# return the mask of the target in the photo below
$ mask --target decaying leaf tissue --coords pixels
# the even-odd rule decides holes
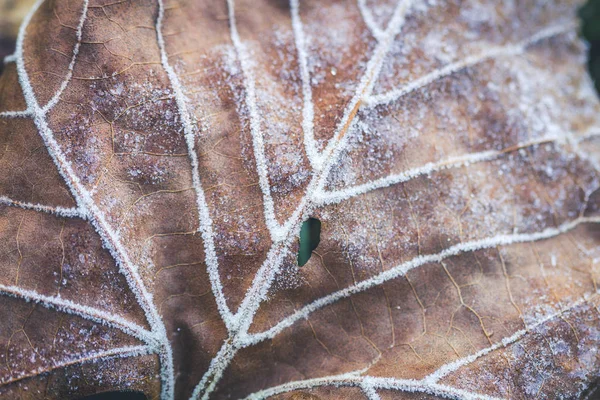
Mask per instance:
[[[0,82],[0,399],[79,399],[98,393],[130,392],[147,399],[565,399],[592,398],[600,372],[600,229],[600,103],[586,68],[586,44],[579,38],[578,1],[410,0],[77,0],[38,0],[22,21],[13,54],[6,56]],[[302,243],[301,231],[313,236],[313,242]]]

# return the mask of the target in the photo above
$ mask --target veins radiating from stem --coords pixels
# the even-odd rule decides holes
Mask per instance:
[[[371,108],[376,106],[390,103],[398,100],[407,94],[424,87],[445,77],[464,69],[486,61],[508,56],[516,56],[524,53],[528,47],[542,40],[565,33],[572,32],[579,26],[575,22],[571,24],[551,26],[545,29],[539,31],[535,34],[517,43],[493,48],[483,51],[479,54],[468,56],[461,60],[448,64],[398,88],[382,94],[370,96],[366,101],[366,105]]]
[[[378,45],[363,77],[356,93],[346,110],[333,138],[322,153],[326,161],[321,166],[317,165],[316,172],[307,189],[307,193],[293,214],[280,228],[280,234],[276,235],[273,245],[255,278],[236,315],[238,327],[211,362],[209,369],[195,389],[191,398],[195,399],[202,395],[202,399],[207,399],[215,388],[223,373],[239,349],[250,345],[267,338],[268,333],[249,335],[248,330],[253,320],[254,315],[272,282],[298,228],[298,223],[316,208],[329,202],[322,199],[328,195],[323,190],[329,171],[343,149],[347,139],[347,132],[352,129],[353,120],[360,108],[373,106],[368,101],[375,98],[370,94],[379,73],[383,59],[392,41],[402,24],[410,1],[398,3],[393,17],[383,34],[378,36]],[[551,27],[544,30],[512,47],[477,57],[470,58],[437,71],[406,86],[412,89],[394,95],[396,100],[419,87],[432,83],[438,79],[456,72],[465,67],[497,56],[522,53],[526,47],[540,40],[573,30],[572,25]],[[527,236],[500,235],[490,240],[499,244],[542,239],[556,235],[573,228],[583,222],[599,222],[595,220],[577,220],[557,228],[553,228]],[[436,165],[428,165],[390,178],[386,181],[372,184],[367,188],[361,188],[355,193],[344,194],[342,201],[376,188],[409,180],[423,173],[427,169],[441,169],[445,166],[440,163]],[[485,152],[467,156],[463,159],[448,160],[451,163],[462,163],[477,162],[496,158],[514,149],[509,148],[498,152]],[[323,306],[352,294],[355,289],[379,285],[379,281],[369,280],[358,284],[347,293],[342,290],[324,298]],[[397,273],[406,265],[402,264],[376,278],[386,280]],[[473,251],[466,248],[452,248],[446,253],[424,257],[444,258],[453,252]],[[229,0],[231,29],[237,34],[233,9],[233,1]],[[282,323],[294,322],[286,318],[277,325],[277,335],[283,328]],[[541,138],[540,143],[559,139],[555,137]],[[477,247],[485,244],[477,242],[468,244]],[[300,313],[295,313],[291,318],[299,317]],[[412,260],[418,264],[418,260]]]
[[[245,345],[255,344],[273,337],[296,322],[306,318],[312,313],[326,306],[355,294],[368,290],[390,280],[406,275],[407,272],[426,264],[437,263],[454,256],[479,250],[493,248],[518,243],[525,243],[548,239],[573,230],[582,224],[593,223],[600,223],[600,217],[581,217],[554,228],[548,228],[540,232],[517,234],[502,234],[495,236],[467,242],[463,242],[448,248],[438,253],[418,256],[406,262],[402,263],[371,278],[332,293],[309,304],[284,319],[267,331],[247,336],[248,343]]]
[[[315,207],[313,195],[324,186],[330,169],[335,162],[345,143],[354,119],[365,97],[370,94],[379,74],[381,67],[395,37],[403,26],[407,12],[412,4],[412,0],[400,0],[388,25],[383,36],[379,41],[360,81],[356,91],[343,116],[333,137],[322,154],[323,163],[309,183],[306,194],[290,218],[272,234],[273,245],[240,306],[235,316],[237,328],[226,342],[195,389],[191,398],[196,399],[202,395],[202,399],[207,399],[215,388],[223,373],[243,341],[253,320],[256,311],[264,299],[283,260],[289,251],[289,246],[298,230],[302,219]],[[230,25],[232,40],[242,63],[247,62],[243,44],[240,39],[237,30],[234,9],[234,0],[228,0]],[[260,130],[252,129],[252,134],[255,145],[256,163],[260,175],[260,153],[256,153],[256,145],[261,144]],[[246,80],[247,92],[253,93],[253,80]],[[266,196],[265,188],[262,195]]]
[[[109,224],[104,214],[97,206],[91,194],[79,179],[55,138],[53,132],[47,123],[47,114],[54,102],[49,102],[46,109],[40,106],[36,97],[27,72],[24,59],[24,42],[27,29],[33,17],[45,0],[38,0],[25,17],[19,31],[16,44],[15,59],[19,81],[29,113],[43,141],[48,152],[76,201],[78,208],[87,218],[101,238],[104,245],[111,254],[145,314],[152,331],[153,340],[150,344],[160,356],[162,375],[162,397],[169,400],[174,396],[172,381],[164,377],[173,376],[172,350],[166,334],[166,329],[153,302],[151,294],[147,290],[135,265],[131,261],[128,254],[119,237]],[[53,98],[58,100],[69,82],[78,51],[78,45],[74,50],[74,54],[66,78]],[[81,40],[81,31],[85,21],[88,0],[83,1],[83,10],[77,30],[78,44]]]
[[[72,218],[77,218],[86,219],[85,212],[82,212],[79,208],[75,208],[55,207],[39,204],[34,204],[11,199],[5,196],[0,196],[0,204],[15,207],[21,208],[27,210],[31,210],[39,212],[43,212],[61,217]]]
[[[196,203],[198,211],[199,229],[202,235],[205,249],[205,257],[212,290],[222,319],[229,331],[233,330],[233,316],[228,306],[223,292],[223,288],[219,274],[217,257],[214,243],[213,224],[206,200],[199,172],[199,165],[195,142],[194,132],[187,107],[186,99],[177,73],[169,63],[162,31],[165,10],[163,0],[158,0],[159,12],[156,29],[162,64],[168,76],[175,94],[175,98],[180,116],[182,120],[185,138],[191,165],[193,185],[196,195]]]
[[[525,148],[547,143],[560,143],[571,142],[578,143],[585,139],[600,136],[600,131],[592,129],[582,137],[578,139],[572,139],[572,135],[568,133],[559,136],[555,135],[547,135],[527,142],[519,143],[501,150],[491,150],[466,154],[459,156],[448,158],[441,161],[428,163],[422,166],[411,169],[398,174],[392,174],[372,181],[367,183],[349,187],[334,191],[322,191],[315,196],[319,205],[327,205],[336,204],[360,195],[368,193],[375,190],[384,188],[409,181],[419,176],[424,176],[429,174],[447,169],[459,168],[482,162],[491,161],[499,158],[508,153],[518,151]],[[578,154],[582,159],[585,156]]]
[[[495,351],[516,343],[523,339],[528,333],[557,318],[564,318],[564,314],[569,312],[576,308],[589,302],[599,295],[598,290],[584,295],[580,299],[569,305],[562,308],[557,312],[545,315],[529,325],[496,343],[485,348],[475,353],[443,365],[430,374],[421,379],[398,379],[389,377],[379,377],[364,375],[364,370],[326,377],[290,382],[256,392],[248,396],[246,400],[257,400],[280,394],[302,389],[306,389],[324,386],[350,386],[361,387],[366,393],[368,389],[383,389],[425,393],[450,399],[479,400],[494,400],[494,397],[466,391],[439,383],[442,379],[451,374],[457,372],[462,368]]]
[[[142,327],[117,315],[101,310],[89,306],[81,305],[57,296],[46,296],[31,290],[27,290],[16,286],[8,286],[0,284],[0,294],[40,304],[46,308],[55,309],[65,313],[73,315],[98,323],[116,328],[131,336],[135,337],[153,347],[159,346],[153,334]]]
[[[430,260],[439,260],[461,253],[494,246],[545,239],[567,232],[582,223],[598,223],[599,219],[582,217],[557,227],[530,234],[500,235],[451,247],[437,254],[420,256],[367,280],[325,296],[283,320],[270,330],[257,334],[248,334],[253,318],[280,267],[302,219],[318,207],[342,201],[379,188],[407,181],[425,173],[498,158],[514,148],[470,154],[425,166],[341,191],[327,192],[323,190],[330,170],[343,150],[359,110],[395,101],[409,93],[465,68],[493,58],[520,54],[537,41],[573,30],[573,25],[550,27],[515,45],[496,48],[448,65],[390,92],[375,96],[371,94],[383,62],[391,44],[403,25],[405,16],[412,2],[408,0],[400,0],[385,31],[378,27],[364,0],[357,0],[365,22],[378,42],[376,48],[356,91],[326,148],[311,159],[314,172],[306,194],[290,218],[282,226],[277,223],[272,202],[264,157],[264,146],[256,102],[252,63],[247,50],[237,31],[233,0],[228,0],[231,37],[244,73],[247,96],[246,105],[250,111],[253,142],[264,202],[265,214],[273,245],[236,314],[231,314],[222,292],[212,237],[212,224],[200,182],[195,144],[184,95],[178,78],[168,61],[161,29],[164,13],[163,0],[158,0],[159,12],[156,27],[162,61],[176,94],[175,98],[182,118],[197,198],[201,231],[205,243],[212,289],[218,303],[221,315],[231,334],[211,363],[209,369],[194,391],[192,398],[208,398],[238,350],[274,336],[297,320],[322,307],[401,275],[411,268],[416,268]],[[28,110],[2,112],[0,118],[32,117],[49,152],[77,201],[78,209],[67,209],[22,203],[1,197],[0,203],[65,216],[88,218],[123,271],[132,290],[150,322],[152,332],[122,322],[97,310],[83,310],[80,305],[59,303],[53,298],[28,294],[34,300],[47,307],[63,308],[66,312],[83,314],[85,318],[112,323],[120,329],[160,347],[164,399],[173,397],[173,369],[170,348],[162,320],[120,241],[75,175],[56,142],[45,118],[47,113],[58,101],[70,81],[80,43],[85,16],[81,18],[77,31],[77,41],[67,75],[59,89],[44,108],[38,104],[25,69],[23,57],[23,41],[27,24],[43,0],[39,0],[21,26],[16,54],[4,62],[16,62],[19,78],[26,100]],[[316,149],[313,136],[312,148],[306,139],[313,129],[311,92],[304,35],[300,18],[298,0],[290,0],[292,21],[303,84],[303,127],[307,150]],[[481,356],[524,336],[528,331],[523,330],[486,349],[438,369],[437,374],[423,379],[431,390],[454,396],[478,396],[436,383],[442,377]],[[414,383],[401,380],[379,381],[373,377],[364,377],[359,381],[353,376],[340,376],[336,384],[358,386],[371,398],[377,398],[376,388],[384,388],[421,390]],[[543,137],[535,142],[517,145],[523,147],[539,143],[563,140],[556,137]],[[318,386],[321,380],[309,380],[313,386]],[[88,0],[84,0],[84,16]],[[215,257],[209,256],[211,246]]]

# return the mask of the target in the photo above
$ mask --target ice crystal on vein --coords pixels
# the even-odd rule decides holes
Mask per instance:
[[[169,63],[162,31],[162,24],[164,17],[164,4],[162,0],[158,0],[159,8],[159,14],[156,27],[159,46],[161,54],[161,61],[173,88],[177,105],[182,122],[192,170],[193,185],[196,193],[196,201],[198,210],[199,230],[202,234],[206,253],[205,257],[212,288],[221,317],[228,328],[232,329],[234,322],[233,316],[227,305],[218,269],[218,260],[214,244],[213,224],[204,193],[199,173],[199,165],[194,136],[194,131],[190,119],[190,115],[188,111],[183,89],[175,71]]]
[[[154,334],[141,327],[134,323],[127,320],[120,316],[88,306],[75,303],[69,300],[54,296],[46,296],[33,291],[14,286],[0,285],[0,294],[22,299],[37,303],[47,308],[53,308],[65,313],[78,316],[85,319],[108,326],[117,328],[129,335],[140,339],[153,348],[157,348],[157,342]]]
[[[530,46],[542,40],[573,31],[578,26],[575,22],[571,24],[551,26],[538,32],[530,37],[518,43],[489,49],[479,54],[469,56],[462,60],[451,63],[441,68],[431,72],[417,79],[398,88],[382,94],[369,96],[365,102],[368,107],[374,107],[380,105],[388,104],[397,100],[405,95],[439,80],[443,77],[450,75],[465,68],[493,59],[506,56],[512,56],[521,54]]]
[[[314,136],[314,107],[312,97],[312,92],[310,74],[308,67],[306,44],[307,39],[304,33],[299,11],[299,0],[290,0],[290,5],[292,24],[297,51],[302,85],[303,108],[302,111],[302,124],[306,154],[311,164],[314,168],[319,156],[317,147]]]
[[[83,0],[82,13],[76,31],[76,43],[73,50],[72,58],[69,64],[66,75],[58,90],[43,108],[43,112],[46,113],[54,107],[58,102],[62,94],[67,87],[72,77],[74,68],[81,45],[82,37],[83,27],[87,18],[88,12],[89,0]]]
[[[551,142],[563,143],[568,140],[572,145],[576,145],[577,141],[573,139],[571,134],[568,133],[560,136],[552,135],[547,135],[531,141],[517,144],[503,150],[490,150],[453,157],[437,162],[432,162],[398,174],[393,174],[362,184],[346,188],[333,191],[320,191],[315,196],[317,202],[321,205],[335,204],[372,191],[408,181],[419,176],[428,176],[435,172],[447,169],[464,167],[481,162],[490,161],[501,157],[510,151],[517,151],[523,148]],[[593,130],[586,134],[586,138],[597,137],[600,133]],[[579,156],[583,159],[594,161],[572,146]]]
[[[73,358],[62,361],[58,365],[54,365],[50,370],[61,368],[72,365],[78,364],[80,365],[107,359],[118,358],[140,357],[146,355],[153,354],[152,349],[147,346],[139,345],[141,346],[130,346],[122,347],[101,351],[95,351],[91,353],[87,353],[83,358]],[[0,381],[0,385],[6,384],[31,377],[31,373],[27,375],[18,376],[7,381]],[[48,369],[42,368],[32,372],[36,375],[41,375],[49,372]]]
[[[556,228],[548,228],[542,231],[530,233],[499,234],[495,236],[461,243],[445,249],[438,253],[418,256],[381,273],[371,278],[361,281],[356,284],[334,292],[328,295],[316,300],[285,318],[269,330],[260,333],[248,335],[245,346],[252,345],[271,338],[300,320],[306,319],[312,313],[322,308],[354,294],[359,293],[404,275],[409,271],[430,263],[437,263],[456,255],[473,252],[479,250],[518,243],[528,243],[551,238],[572,230],[582,224],[595,223],[600,223],[600,217],[581,217],[565,223]]]
[[[320,177],[310,184],[305,197],[293,214],[283,225],[278,225],[274,211],[269,214],[267,200],[272,195],[266,172],[266,162],[259,153],[263,150],[262,134],[257,119],[258,113],[254,109],[255,119],[251,108],[256,108],[253,77],[251,71],[252,63],[245,47],[240,38],[235,25],[234,5],[233,0],[228,0],[231,35],[244,72],[247,95],[245,104],[250,110],[252,128],[258,127],[258,131],[253,130],[252,134],[257,166],[258,176],[264,176],[261,186],[265,205],[265,217],[272,235],[273,246],[245,298],[237,315],[231,315],[226,304],[220,283],[216,254],[213,266],[207,251],[207,263],[211,277],[211,284],[218,304],[220,295],[224,300],[218,305],[222,317],[230,331],[230,337],[212,361],[209,370],[195,390],[193,397],[199,396],[209,380],[211,385],[204,393],[205,399],[215,387],[223,371],[231,361],[238,349],[255,343],[258,339],[257,335],[248,334],[248,329],[258,308],[273,280],[273,274],[279,269],[293,236],[298,227],[297,221],[307,213],[322,205],[345,200],[374,189],[410,180],[419,175],[431,173],[446,168],[465,166],[472,163],[490,160],[499,157],[503,152],[492,151],[469,154],[448,160],[429,164],[406,172],[352,188],[347,192],[324,192],[323,189],[327,176],[347,141],[346,137],[353,131],[356,112],[362,107],[364,102],[377,101],[378,97],[370,95],[386,52],[379,53],[379,66],[374,62],[375,56],[369,63],[368,72],[361,81],[362,89],[358,91],[353,98],[353,104],[346,109],[344,114],[345,122],[337,127],[337,133],[323,152],[323,158],[319,155],[312,158],[319,160],[315,164]],[[82,214],[87,215],[120,266],[125,262],[125,274],[137,298],[138,294],[129,274],[137,275],[137,267],[129,264],[128,257],[122,260],[119,233],[111,231],[101,212],[94,207],[93,199],[85,193],[77,193],[79,183],[69,164],[52,137],[52,133],[44,119],[45,108],[41,109],[35,100],[32,90],[27,93],[30,86],[23,66],[18,74],[31,112],[26,110],[22,116],[33,116],[38,127],[59,170],[74,193]],[[437,384],[437,380],[423,385],[419,382],[363,376],[364,377],[348,376],[331,377],[334,384],[358,386],[372,399],[378,398],[376,388],[416,391],[468,399],[482,398],[486,397]],[[484,240],[466,243],[464,248],[452,247],[435,255],[431,255],[434,259],[443,258],[465,251],[472,251],[489,246],[539,240],[563,233],[582,223],[600,222],[592,218],[581,218],[560,226],[531,234],[498,235]],[[159,15],[156,25],[159,45],[163,64],[176,93],[176,100],[183,122],[193,173],[198,174],[198,162],[194,147],[193,134],[190,123],[185,121],[189,116],[184,95],[176,74],[168,62],[161,30],[164,11],[162,0],[158,0],[159,6]],[[206,242],[212,240],[212,225],[198,176],[194,181],[200,217],[200,227],[206,247],[211,245]],[[312,132],[312,102],[310,98],[310,78],[306,64],[306,54],[300,68],[306,70],[306,74],[301,71],[304,97],[303,128],[306,132]],[[380,44],[392,41],[396,34],[391,34],[390,25],[384,32],[378,27],[364,0],[358,0],[359,5],[363,18]],[[304,37],[300,20],[297,0],[291,0],[292,19],[299,59],[303,59]],[[161,318],[144,308],[147,316],[160,341],[165,339],[162,327],[153,325],[153,318]],[[172,365],[163,370],[163,385],[172,387]],[[23,203],[28,207],[37,211],[58,212],[45,206]],[[429,78],[431,83],[456,70],[436,70],[437,76]],[[402,25],[404,15],[399,16],[400,2],[391,21],[399,21],[398,28]],[[149,300],[150,307],[153,308],[152,298],[142,286],[140,298]],[[381,283],[368,280],[355,285],[374,286]],[[558,141],[556,134],[541,137],[545,141]],[[524,49],[508,49],[506,54],[520,54]],[[311,380],[311,387],[319,386],[322,378]],[[331,296],[326,296],[307,306],[311,307],[316,303],[329,300]],[[63,82],[58,92],[62,92],[68,83],[70,76]],[[170,353],[161,357],[161,364],[171,357]],[[393,273],[382,278],[378,276],[373,279],[393,279]],[[412,83],[415,89],[424,80],[417,80]],[[392,269],[397,273],[403,268],[403,264]],[[77,40],[81,40],[82,19]],[[55,97],[57,102],[61,93],[57,93]],[[163,396],[168,396],[173,394],[163,392]],[[262,167],[265,171],[264,175],[260,175]],[[305,143],[309,152],[312,147]],[[75,49],[73,57],[74,62],[77,51]],[[10,117],[8,112],[0,115]],[[15,61],[19,62],[19,57],[15,55]],[[21,48],[20,62],[23,63]],[[13,200],[11,205],[18,205]],[[417,265],[421,261],[415,259]],[[163,341],[160,346],[166,346]],[[469,59],[462,61],[469,63]],[[279,323],[286,322],[287,318]]]
[[[0,112],[0,118],[28,118],[33,116],[33,114],[28,110],[25,110],[21,111],[10,111]]]
[[[369,8],[365,0],[357,0],[358,5],[364,21],[367,26],[375,38],[379,40],[383,35],[384,33],[379,26],[375,20],[373,14]]]
[[[410,392],[420,392],[440,396],[451,399],[477,400],[491,400],[497,398],[451,387],[438,383],[445,377],[476,361],[482,357],[502,348],[505,348],[519,341],[532,331],[555,319],[560,318],[566,313],[590,301],[592,297],[597,296],[600,292],[596,291],[585,295],[579,300],[562,308],[557,312],[545,315],[539,318],[525,329],[520,330],[494,344],[475,353],[443,365],[422,379],[401,379],[371,376],[365,375],[366,371],[358,373],[348,373],[327,377],[291,382],[254,393],[248,396],[247,400],[255,400],[262,399],[279,394],[301,389],[308,389],[323,386],[358,386],[367,392],[377,389],[389,389]]]
[[[86,214],[78,208],[67,208],[58,206],[56,207],[40,204],[34,204],[26,202],[19,201],[11,199],[5,196],[0,196],[0,205],[4,205],[22,208],[22,209],[31,210],[42,212],[55,215],[61,217],[76,218],[87,219]]]
[[[4,57],[3,62],[5,65],[16,62],[17,57],[16,54],[11,54]]]
[[[264,139],[261,124],[261,120],[256,99],[256,89],[252,63],[246,47],[242,41],[237,30],[235,14],[235,5],[234,0],[227,0],[230,31],[231,39],[234,45],[244,78],[246,94],[245,101],[250,117],[250,127],[252,138],[256,167],[259,179],[259,183],[263,196],[263,204],[266,224],[273,240],[278,241],[282,239],[280,233],[280,227],[275,214],[275,209],[268,177],[268,170],[264,150]]]

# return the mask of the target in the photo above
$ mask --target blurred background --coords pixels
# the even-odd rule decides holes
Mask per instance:
[[[17,35],[20,23],[29,9],[33,4],[35,0],[0,0],[0,60],[14,51],[15,40]],[[3,67],[3,63],[0,61],[0,73]]]
[[[582,20],[582,25],[581,34],[590,44],[589,50],[588,67],[595,84],[596,89],[600,94],[600,0],[589,0],[586,4],[580,11],[580,16]]]

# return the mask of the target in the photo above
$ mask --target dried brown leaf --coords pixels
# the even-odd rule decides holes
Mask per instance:
[[[0,398],[7,399],[67,399],[109,390],[137,390],[154,399],[269,397],[295,399],[578,398],[595,382],[600,363],[598,298],[599,258],[598,214],[600,106],[585,68],[585,48],[577,36],[576,2],[413,1],[409,0],[292,1],[81,0],[39,0],[26,19],[0,81]],[[321,242],[306,266],[296,267],[299,227],[309,216],[321,220]]]

